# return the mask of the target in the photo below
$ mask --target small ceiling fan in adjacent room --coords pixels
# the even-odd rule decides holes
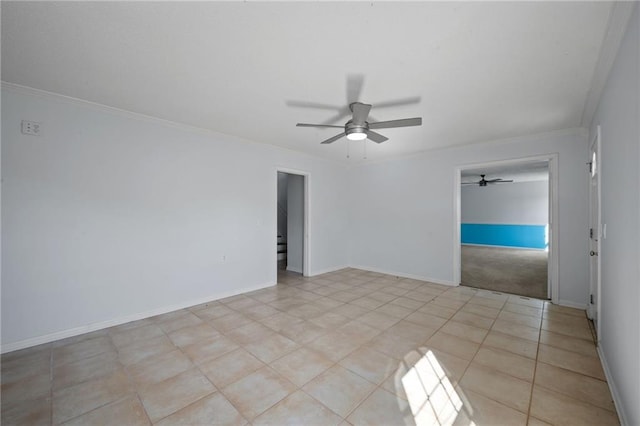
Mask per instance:
[[[321,142],[321,144],[330,144],[345,136],[350,140],[359,140],[368,139],[374,142],[379,143],[385,142],[388,138],[372,130],[402,127],[419,126],[422,124],[422,118],[420,117],[392,120],[388,121],[372,122],[367,121],[372,105],[359,102],[354,102],[349,105],[353,117],[342,126],[338,125],[299,123],[295,126],[302,127],[335,128],[343,129],[343,131],[336,135]]]
[[[479,181],[467,182],[463,182],[460,184],[465,185],[477,185],[481,187],[484,187],[490,185],[488,184],[507,183],[511,183],[514,181],[512,180],[507,180],[499,178],[493,179],[488,179],[490,180],[485,179],[486,174],[482,174],[480,175],[481,179]]]

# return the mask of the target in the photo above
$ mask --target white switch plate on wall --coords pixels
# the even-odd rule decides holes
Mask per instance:
[[[22,120],[21,123],[21,131],[23,134],[30,135],[39,136],[41,132],[41,123],[35,122],[34,121]]]

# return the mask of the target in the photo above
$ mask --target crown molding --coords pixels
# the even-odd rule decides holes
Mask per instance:
[[[216,139],[223,139],[228,142],[241,143],[257,146],[262,148],[267,147],[284,152],[291,153],[307,157],[336,166],[346,168],[347,164],[340,161],[318,156],[289,148],[255,141],[247,139],[237,136],[166,119],[148,115],[70,96],[5,81],[0,81],[0,89],[9,91],[38,98],[57,102],[61,102],[78,107],[92,109],[99,112],[114,115],[125,118],[144,122],[156,125],[163,126],[190,133]]]

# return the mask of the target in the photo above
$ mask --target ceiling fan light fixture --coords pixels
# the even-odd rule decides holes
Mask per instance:
[[[367,138],[367,134],[363,131],[352,131],[347,133],[347,139],[354,141],[356,141],[363,140]]]

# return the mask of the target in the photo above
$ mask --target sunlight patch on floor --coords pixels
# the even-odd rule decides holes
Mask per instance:
[[[452,425],[455,421],[463,407],[463,403],[444,370],[430,349],[419,360],[401,379],[416,425]]]

